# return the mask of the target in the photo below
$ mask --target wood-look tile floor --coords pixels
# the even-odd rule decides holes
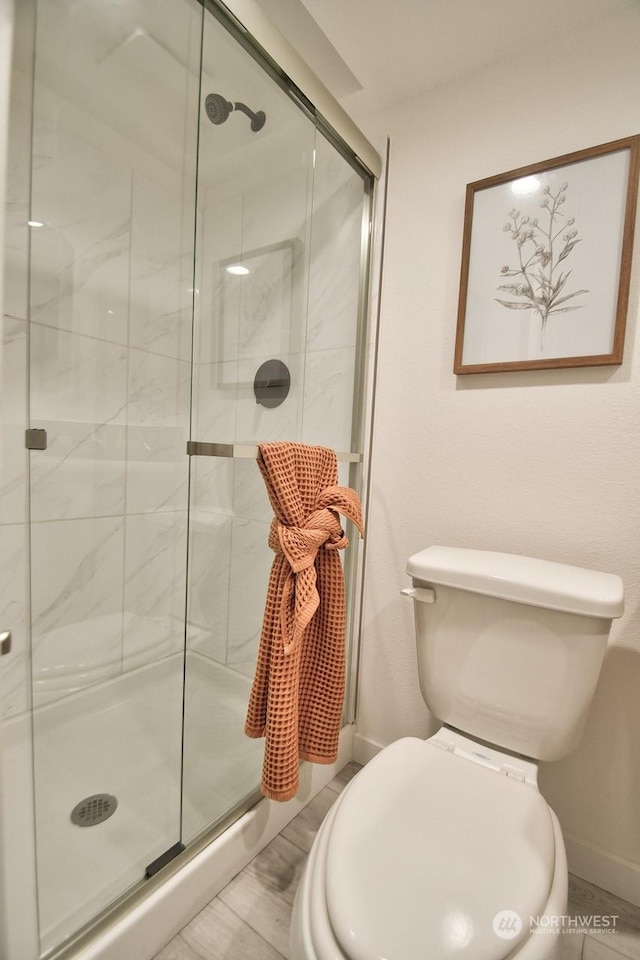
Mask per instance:
[[[155,960],[280,960],[288,956],[289,927],[293,900],[306,858],[320,824],[339,793],[361,767],[351,762],[298,815],[263,851],[259,854],[171,941],[156,955]]]
[[[155,960],[281,960],[288,957],[289,926],[294,894],[316,832],[338,794],[360,767],[351,762],[306,808],[168,944],[156,955]],[[570,876],[568,917],[617,916],[615,933],[584,932],[576,928],[562,935],[562,960],[640,960],[640,909],[581,879]]]

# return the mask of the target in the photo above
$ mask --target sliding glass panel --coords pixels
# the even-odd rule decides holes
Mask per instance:
[[[40,0],[37,21],[31,226],[30,421],[36,446],[46,437],[46,448],[31,451],[31,593],[36,835],[41,943],[43,950],[59,943],[144,876],[146,867],[180,838],[181,733],[187,531],[188,463],[184,448],[189,424],[196,134],[202,8],[196,0],[133,0],[124,4]]]
[[[315,148],[308,305],[302,438],[305,443],[325,445],[339,451],[364,452],[363,410],[366,365],[372,358],[367,328],[366,291],[369,247],[371,182],[363,177],[318,130]],[[356,590],[360,539],[355,527],[348,522],[347,531],[351,545],[341,556],[345,570],[347,608],[346,653],[346,675],[347,699],[354,679],[351,668],[354,634],[357,630]],[[339,482],[363,495],[362,461],[353,463],[339,463]],[[347,703],[345,717],[353,722],[353,707]]]
[[[259,441],[293,440],[351,450],[356,363],[361,362],[361,259],[364,180],[317,130],[313,121],[213,17],[205,19],[200,120],[196,262],[197,305],[194,344],[194,388],[191,438],[200,442],[256,445]],[[244,720],[257,653],[272,554],[267,544],[272,513],[256,460],[196,456],[192,457],[187,662],[185,709],[183,836],[185,842],[221,818],[259,786],[264,743],[244,736]],[[349,483],[349,466],[341,468],[341,482]]]
[[[204,30],[198,178],[198,219],[196,253],[197,301],[194,361],[193,440],[227,442],[300,437],[302,417],[310,208],[314,126],[218,21],[208,15]],[[187,672],[185,715],[183,830],[185,841],[221,817],[259,785],[263,743],[246,738],[243,729],[272,554],[267,545],[270,510],[256,462],[194,457],[192,461]],[[256,403],[253,380],[263,364],[276,359],[287,365],[291,386],[286,400],[278,407]]]

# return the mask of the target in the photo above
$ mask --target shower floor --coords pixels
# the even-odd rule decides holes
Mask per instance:
[[[182,657],[171,657],[34,711],[36,836],[41,949],[56,946],[143,877],[147,865],[181,839],[186,843],[233,807],[259,784],[263,743],[244,736],[243,726],[250,681],[236,672],[196,654],[189,654],[186,685],[184,792],[181,799]],[[97,793],[112,793],[119,802],[114,816],[86,829],[71,824],[70,812],[81,799]]]

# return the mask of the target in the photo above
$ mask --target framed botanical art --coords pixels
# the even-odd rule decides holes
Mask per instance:
[[[454,365],[454,374],[613,364],[622,363],[640,164],[640,135],[531,165],[467,185],[458,318]]]

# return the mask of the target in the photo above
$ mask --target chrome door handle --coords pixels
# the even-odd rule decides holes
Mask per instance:
[[[0,633],[0,656],[6,655],[10,653],[12,644],[12,636],[11,631],[5,631]]]

